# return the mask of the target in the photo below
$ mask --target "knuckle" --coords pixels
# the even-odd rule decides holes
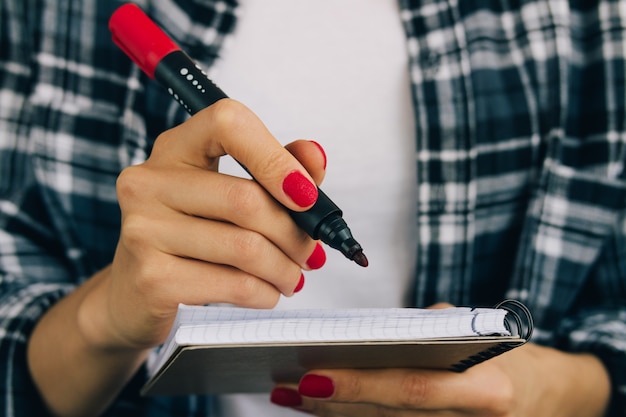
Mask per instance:
[[[407,408],[416,408],[423,404],[428,397],[430,388],[427,378],[418,373],[410,372],[405,375],[402,379],[399,388],[401,406]]]
[[[128,213],[123,217],[122,227],[120,237],[120,243],[128,252],[137,254],[137,256],[141,256],[146,250],[150,246],[148,236],[147,230],[150,230],[151,222],[144,216],[140,214]]]
[[[481,415],[496,417],[501,417],[510,416],[511,411],[515,409],[516,395],[514,384],[511,379],[505,376],[499,377],[497,373],[492,373],[493,378],[477,386],[478,389],[473,397],[473,403],[476,409],[481,411]]]
[[[224,99],[216,102],[214,105],[210,106],[211,110],[209,123],[217,130],[236,130],[245,126],[251,122],[253,114],[246,106],[236,100],[228,99]]]
[[[122,170],[116,181],[116,192],[120,203],[135,198],[139,189],[138,184],[142,179],[141,170],[136,166],[131,166]]]
[[[119,204],[123,211],[139,201],[155,196],[155,184],[158,184],[158,173],[143,164],[128,167],[122,170],[116,180],[116,192]]]
[[[265,201],[264,194],[256,184],[251,181],[245,181],[234,181],[229,184],[225,197],[232,214],[237,219],[249,219],[258,215],[263,210],[263,206]]]
[[[162,282],[174,279],[177,274],[173,259],[165,255],[154,246],[154,234],[149,231],[154,231],[154,225],[149,218],[139,214],[129,214],[123,221],[118,247],[118,251],[123,251],[126,262],[126,271],[131,273],[135,289],[140,293],[145,295],[153,293]]]
[[[211,124],[211,130],[215,131],[219,136],[232,138],[265,132],[269,133],[261,120],[249,109],[243,104],[235,100],[229,99],[219,100],[219,101],[210,107],[211,111],[207,113],[206,123]],[[250,163],[250,168],[257,179],[273,180],[284,175],[284,167],[293,164],[293,156],[283,147],[276,142],[276,146],[264,150],[263,157],[259,158],[258,147],[248,147],[239,150],[238,160],[245,163]],[[229,143],[222,144],[226,153],[232,154]]]
[[[292,158],[290,154],[282,148],[277,148],[268,152],[259,163],[257,171],[267,178],[273,178],[278,175],[280,176],[284,175],[284,167],[290,165],[290,158]],[[281,181],[283,178],[274,178]]]
[[[133,264],[128,267],[125,271],[130,280],[128,283],[134,292],[141,296],[137,299],[153,299],[155,294],[160,293],[159,289],[164,281],[166,282],[172,275],[172,270],[168,267],[167,263],[163,263],[157,256],[151,255],[145,256],[135,257]]]
[[[280,299],[280,293],[277,291],[268,291],[263,288],[264,284],[263,281],[256,277],[252,276],[244,276],[237,284],[233,286],[232,299],[234,304],[254,308],[274,308]]]
[[[161,155],[167,155],[169,150],[171,141],[177,140],[176,136],[172,128],[163,132],[158,135],[154,142],[153,147],[151,154],[150,159],[153,159]]]
[[[357,377],[348,377],[341,381],[341,385],[343,393],[343,397],[354,399],[358,399],[361,398],[362,388],[361,379]]]
[[[265,238],[261,234],[250,231],[243,231],[235,235],[232,242],[234,253],[238,258],[248,260],[262,260],[268,255],[266,247],[267,246]]]
[[[142,299],[152,299],[154,294],[159,293],[160,283],[160,278],[161,274],[168,274],[161,268],[155,268],[155,263],[151,262],[143,262],[137,266],[134,272],[134,286],[139,295],[143,295]]]
[[[503,383],[498,385],[498,387],[492,390],[492,396],[485,402],[484,406],[491,410],[491,415],[496,416],[507,416],[514,407],[515,399],[516,397],[512,383]]]

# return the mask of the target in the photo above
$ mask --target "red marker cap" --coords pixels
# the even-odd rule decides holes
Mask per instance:
[[[154,72],[156,67],[165,56],[172,52],[180,50],[179,46],[167,35],[135,4],[128,3],[118,8],[111,17],[109,23],[109,28],[112,33],[113,42],[121,49],[148,75],[154,79]]]

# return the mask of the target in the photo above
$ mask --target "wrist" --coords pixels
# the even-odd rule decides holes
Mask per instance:
[[[96,351],[107,352],[114,352],[118,354],[122,352],[135,353],[147,350],[135,347],[125,341],[115,329],[114,321],[110,313],[110,309],[108,301],[108,290],[111,267],[109,266],[99,272],[92,278],[89,286],[85,289],[85,293],[78,306],[77,315],[77,325],[78,331],[81,336],[86,348]]]
[[[99,298],[98,288],[104,285],[106,280],[105,272],[97,274],[53,306],[39,321],[29,340],[28,347],[28,364],[33,380],[50,411],[55,415],[97,415],[111,402],[144,361],[149,351],[145,350],[124,348],[121,344],[111,343],[111,336],[106,330],[106,322],[101,319],[104,315],[97,304]]]

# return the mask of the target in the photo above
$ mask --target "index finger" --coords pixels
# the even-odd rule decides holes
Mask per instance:
[[[493,381],[478,379],[468,373],[458,373],[436,370],[396,369],[383,369],[381,370],[336,370],[318,371],[305,375],[299,383],[299,393],[305,397],[320,399],[325,403],[356,403],[370,404],[404,410],[441,410],[482,409],[498,391],[507,388],[503,386],[494,386]],[[319,403],[315,407],[324,406]]]
[[[277,141],[264,124],[251,110],[236,100],[225,98],[199,112],[182,124],[162,134],[156,141],[151,158],[158,160],[166,159],[175,162],[184,163],[204,169],[211,169],[215,166],[217,158],[226,154],[230,155],[247,169],[250,174],[275,198],[287,208],[297,211],[301,211],[313,205],[317,199],[318,190],[312,178],[296,158]]]

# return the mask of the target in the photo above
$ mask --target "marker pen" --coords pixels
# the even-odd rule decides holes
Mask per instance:
[[[211,81],[203,70],[199,67],[136,5],[128,3],[117,9],[110,18],[109,26],[115,43],[149,76],[161,83],[178,102],[192,115],[221,99],[228,98],[226,94]],[[314,239],[318,239],[341,252],[349,259],[364,267],[368,266],[368,261],[360,245],[353,237],[350,230],[342,217],[342,211],[318,188],[318,200],[309,210],[302,212],[288,210],[294,221]]]

